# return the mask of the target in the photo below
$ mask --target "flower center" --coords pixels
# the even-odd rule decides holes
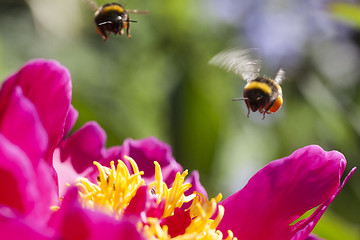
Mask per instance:
[[[99,162],[94,162],[99,171],[98,181],[96,185],[85,178],[78,178],[76,181],[76,185],[79,189],[80,199],[84,208],[99,210],[113,216],[118,219],[121,217],[132,198],[134,197],[139,187],[144,185],[145,183],[141,176],[143,172],[139,170],[134,160],[128,158],[131,164],[134,173],[130,174],[125,164],[119,160],[116,169],[113,161],[110,163],[111,169],[103,166]]]
[[[221,194],[211,200],[207,200],[205,196],[197,192],[187,196],[183,193],[191,187],[191,183],[183,183],[189,171],[185,170],[182,174],[178,172],[170,189],[163,180],[161,168],[158,162],[154,162],[155,166],[155,181],[148,184],[142,179],[143,171],[139,171],[137,164],[132,158],[125,156],[132,166],[133,173],[131,175],[123,161],[118,160],[116,169],[113,160],[110,164],[111,168],[104,167],[99,162],[94,162],[99,171],[98,182],[95,184],[84,178],[80,178],[75,182],[79,190],[79,199],[83,207],[97,211],[101,211],[112,216],[117,219],[123,218],[132,201],[136,198],[137,191],[142,187],[147,188],[148,195],[149,207],[138,210],[143,212],[142,216],[147,216],[139,218],[138,229],[147,239],[159,239],[163,240],[172,239],[214,239],[223,239],[222,233],[216,229],[220,222],[224,214],[224,207],[216,205],[222,198]],[[191,206],[186,209],[182,209],[183,204],[192,201]],[[225,239],[235,239],[231,231],[228,231],[228,237]],[[218,210],[215,218],[211,219],[217,209]]]

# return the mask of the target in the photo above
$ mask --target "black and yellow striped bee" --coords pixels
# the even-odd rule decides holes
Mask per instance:
[[[212,58],[209,63],[221,67],[228,71],[231,71],[240,76],[248,83],[244,86],[243,98],[234,98],[233,101],[245,100],[248,111],[247,118],[250,114],[250,110],[254,112],[258,111],[263,115],[263,119],[265,118],[265,114],[270,114],[276,112],[282,106],[283,100],[282,89],[280,84],[285,78],[285,71],[280,68],[277,73],[274,79],[269,78],[265,76],[260,76],[261,60],[255,57],[256,53],[256,49],[249,49],[243,50],[236,48],[234,49],[226,50],[219,53]]]
[[[125,33],[125,30],[128,38],[131,38],[130,33],[130,23],[138,21],[130,20],[129,13],[147,14],[149,11],[137,10],[126,10],[121,4],[115,3],[109,3],[105,4],[98,8],[97,5],[94,1],[89,0],[92,6],[97,9],[94,15],[94,19],[96,26],[97,31],[102,37],[105,42],[109,38],[110,32],[115,34],[119,33],[121,35]]]

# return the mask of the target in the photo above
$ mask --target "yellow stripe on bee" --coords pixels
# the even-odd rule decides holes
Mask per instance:
[[[249,82],[245,87],[246,90],[255,89],[260,89],[266,93],[266,94],[271,95],[272,91],[270,86],[267,84],[262,82],[252,81],[253,82]]]
[[[110,5],[112,6],[107,6],[102,9],[102,10],[103,13],[113,11],[121,12],[120,13],[125,11],[126,10],[122,7],[118,5]]]

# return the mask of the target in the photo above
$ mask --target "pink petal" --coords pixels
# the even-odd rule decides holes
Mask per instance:
[[[164,181],[169,187],[173,182],[177,172],[182,172],[182,168],[180,164],[178,164],[172,155],[172,151],[170,146],[160,141],[156,137],[152,137],[139,140],[126,139],[123,144],[120,155],[121,159],[126,155],[132,157],[136,162],[140,170],[144,172],[143,178],[149,181],[153,181],[155,172],[154,161],[156,161],[160,164],[162,171]]]
[[[0,181],[7,184],[0,184],[0,192],[2,193],[0,196],[0,205],[5,205],[12,208],[25,215],[31,211],[31,205],[34,205],[33,192],[28,190],[27,191],[27,187],[35,188],[32,185],[31,187],[32,179],[36,177],[33,175],[31,162],[25,153],[19,148],[15,145],[8,141],[5,136],[0,133]],[[26,198],[31,197],[28,199]]]
[[[148,221],[146,219],[142,219],[142,217],[148,217],[157,218],[161,218],[164,212],[165,206],[165,202],[164,198],[158,205],[157,200],[157,198],[149,194],[148,186],[142,186],[137,190],[136,194],[130,202],[128,206],[125,210],[123,216],[130,219],[137,221],[141,221],[146,222]],[[145,213],[145,215],[142,214]]]
[[[163,226],[165,225],[168,226],[168,231],[169,235],[173,238],[179,235],[181,235],[185,233],[186,229],[190,224],[191,223],[191,219],[189,210],[187,211],[182,210],[178,208],[174,209],[174,214],[168,217],[162,219],[160,225]]]
[[[160,203],[157,203],[157,201],[156,197],[152,197],[148,203],[146,204],[148,204],[146,212],[146,216],[149,217],[156,218],[160,219],[162,216],[164,212],[166,203],[165,200],[166,199],[162,199]]]
[[[124,157],[125,155],[133,158],[136,162],[140,170],[145,172],[144,173],[143,177],[147,183],[154,180],[155,169],[154,162],[155,160],[160,164],[162,171],[164,182],[169,186],[171,186],[175,178],[177,172],[182,172],[183,170],[180,164],[176,162],[176,161],[172,155],[172,151],[170,146],[162,142],[154,137],[151,137],[139,140],[126,139],[122,146],[115,146],[107,149],[101,162],[102,165],[109,167],[110,165],[110,161],[116,161],[120,159],[125,163],[131,173],[132,168],[130,164]]]
[[[139,240],[144,240],[146,239],[142,236],[140,234],[137,230],[135,224],[125,220],[122,220],[118,225],[116,229],[116,233],[114,239],[120,239]]]
[[[71,104],[69,110],[66,120],[64,130],[64,136],[65,138],[70,131],[74,125],[78,117],[78,112]]]
[[[43,231],[45,230],[32,225],[22,219],[15,216],[8,211],[4,207],[0,207],[0,225],[1,239],[12,240],[26,239],[27,240],[48,240],[53,239],[49,231]]]
[[[199,172],[197,171],[193,171],[190,176],[186,178],[185,183],[191,183],[192,187],[186,191],[184,192],[185,196],[191,195],[195,191],[200,193],[206,197],[207,199],[208,197],[207,193],[205,189],[202,185],[201,185],[199,177]],[[180,208],[184,210],[190,207],[191,203],[192,202],[187,202],[189,203],[184,203],[182,207]]]
[[[93,166],[93,161],[99,161],[102,157],[105,145],[106,139],[106,135],[103,129],[97,123],[92,121],[85,124],[77,131],[64,141],[62,143],[60,147],[61,161],[63,162],[69,160],[72,162],[73,167],[76,171],[76,172],[80,173],[90,166]]]
[[[5,109],[8,102],[9,97],[17,86],[20,86],[24,94],[36,107],[43,125],[47,132],[49,137],[49,150],[46,159],[51,162],[52,155],[55,148],[59,141],[63,137],[65,122],[69,110],[71,98],[71,80],[68,70],[55,61],[49,61],[38,59],[29,62],[20,70],[5,81],[1,89],[0,98],[0,113]],[[4,114],[0,114],[0,119],[4,118]]]
[[[117,160],[122,160],[129,170],[131,173],[132,171],[132,167],[129,161],[125,159],[124,160],[124,156],[122,153],[122,146],[113,146],[105,150],[103,158],[100,162],[101,164],[102,165],[110,168],[110,162],[113,161],[117,164]]]
[[[6,136],[8,140],[9,140],[20,148],[26,153],[31,160],[32,164],[37,165],[39,160],[44,158],[48,145],[48,136],[40,120],[35,106],[24,96],[20,87],[16,86],[8,97],[6,106],[3,110],[3,114],[0,120],[0,132]]]
[[[138,218],[140,218],[140,216],[141,212],[145,211],[147,206],[147,204],[149,201],[148,191],[148,187],[146,186],[141,186],[137,191],[135,195],[131,200],[129,204],[125,210],[123,215],[126,217],[130,217],[134,216]]]
[[[41,161],[35,169],[30,160],[27,156],[20,148],[9,141],[0,133],[0,181],[7,184],[0,184],[0,191],[0,204],[11,208],[24,218],[45,222],[51,213],[50,208],[51,205],[55,204],[56,198],[56,191],[55,184],[49,170],[49,166],[45,162]]]
[[[61,209],[55,214],[51,222],[51,226],[59,233],[58,239],[90,240],[103,239],[118,239],[139,240],[143,239],[139,232],[137,232],[136,225],[126,219],[118,220],[103,213],[82,208],[77,199],[77,188],[70,188],[64,199]]]
[[[291,223],[307,211],[325,202],[332,196],[339,186],[341,176],[345,168],[346,162],[344,156],[340,153],[335,151],[327,152],[323,151],[319,146],[308,146],[296,151],[291,155],[282,159],[271,162],[252,177],[244,188],[220,203],[225,207],[225,215],[218,228],[224,233],[229,229],[233,231],[234,235],[240,239],[272,239],[276,240],[289,239],[291,234]]]
[[[357,168],[353,168],[344,180],[341,186],[331,197],[331,198],[324,203],[319,206],[313,214],[309,217],[296,223],[296,224],[292,226],[292,231],[293,235],[290,240],[295,240],[302,239],[306,238],[307,240],[312,239],[318,239],[320,238],[311,237],[307,237],[311,232],[320,219],[321,217],[325,212],[327,208],[330,204],[335,198],[345,185],[354,173],[356,169]]]
[[[88,122],[68,138],[61,143],[59,150],[54,153],[54,165],[59,177],[59,186],[61,195],[63,194],[67,183],[72,184],[77,177],[82,176],[89,177],[88,174],[95,172],[96,168],[93,163],[95,161],[100,161],[105,150],[106,135],[103,129],[95,122]]]

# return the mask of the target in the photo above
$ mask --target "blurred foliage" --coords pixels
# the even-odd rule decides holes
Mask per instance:
[[[319,223],[315,226],[314,231],[319,236],[320,236],[325,239],[334,239],[332,240],[338,239],[355,240],[359,240],[360,236],[358,227],[355,226],[346,221],[346,220],[335,215],[330,213],[326,213]]]
[[[360,29],[360,6],[355,4],[346,3],[340,2],[336,2],[330,5],[330,10],[334,17],[338,18],[338,19],[350,24],[359,29]]]
[[[314,231],[320,236],[325,239],[339,239],[356,240],[360,239],[360,235],[357,227],[354,225],[348,222],[344,219],[328,211],[323,215],[320,222],[315,226]],[[312,209],[296,220],[293,224],[297,222],[310,216],[316,209]]]
[[[131,19],[139,22],[131,24],[131,40],[125,36],[113,35],[105,43],[96,32],[93,17],[95,11],[85,1],[63,0],[44,1],[40,0],[1,0],[0,5],[0,78],[4,79],[30,58],[51,58],[57,60],[70,70],[73,82],[73,105],[80,112],[74,131],[90,120],[97,120],[107,133],[107,146],[121,145],[125,138],[140,138],[155,136],[171,145],[176,158],[187,170],[199,170],[202,182],[211,197],[221,191],[225,197],[239,190],[256,171],[272,160],[289,155],[295,150],[308,144],[318,144],[326,150],[336,149],[344,153],[348,161],[346,173],[354,166],[359,166],[360,156],[360,111],[359,32],[346,24],[350,36],[346,43],[341,39],[328,39],[320,44],[304,49],[302,60],[295,66],[287,68],[288,79],[283,83],[284,105],[276,114],[268,115],[264,121],[259,113],[251,113],[249,118],[245,117],[247,112],[243,103],[230,101],[235,97],[240,97],[245,83],[236,76],[207,64],[211,57],[222,50],[234,46],[251,47],[237,27],[217,17],[218,7],[213,1],[165,1],[130,0],[121,3],[128,9],[149,10],[148,15],[130,14]],[[315,232],[327,239],[360,239],[360,174],[356,173],[331,205]],[[358,26],[358,6],[351,5],[332,7],[332,13],[347,19]],[[277,70],[265,67],[264,71],[271,77]],[[99,6],[106,1],[98,1]]]

